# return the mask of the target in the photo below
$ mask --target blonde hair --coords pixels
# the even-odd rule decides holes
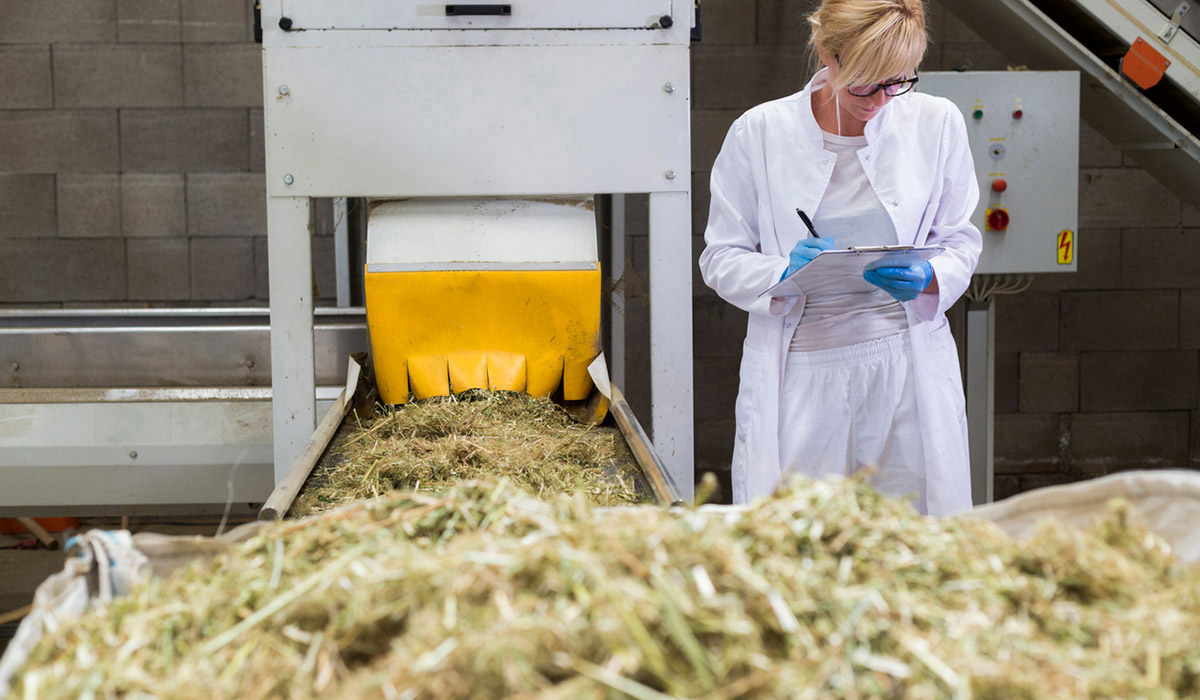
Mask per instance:
[[[819,50],[832,59],[837,56],[839,71],[833,86],[836,90],[848,86],[878,83],[901,76],[914,69],[924,56],[927,45],[924,6],[922,0],[823,0],[819,8],[807,17],[811,28],[810,46],[815,53]]]

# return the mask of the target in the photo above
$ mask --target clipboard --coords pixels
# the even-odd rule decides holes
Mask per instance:
[[[842,293],[869,293],[879,288],[862,278],[865,271],[885,267],[913,267],[943,252],[946,248],[938,246],[867,246],[836,250],[823,250],[807,264],[764,291],[758,296],[785,297],[806,295],[808,290],[819,287]]]

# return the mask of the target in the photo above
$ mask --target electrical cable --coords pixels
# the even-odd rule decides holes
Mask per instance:
[[[971,301],[982,302],[997,296],[1021,293],[1029,289],[1034,281],[1033,276],[1028,274],[998,274],[994,275],[973,275],[970,285],[964,295]]]

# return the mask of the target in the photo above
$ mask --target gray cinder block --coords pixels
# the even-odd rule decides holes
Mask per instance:
[[[126,293],[124,243],[121,239],[46,239],[0,239],[0,302],[79,302],[124,300]]]
[[[979,42],[984,40],[946,8],[947,5],[952,4],[952,0],[940,0],[936,2],[927,2],[928,6],[941,16],[941,40],[954,40],[964,42]]]
[[[247,4],[239,0],[181,0],[182,38],[184,42],[238,42],[247,40]]]
[[[191,174],[187,176],[187,196],[188,232],[190,236],[232,237],[237,236],[261,236],[266,234],[266,189],[264,175],[259,173],[220,173],[216,174]]]
[[[1084,121],[1080,119],[1079,126],[1080,141],[1079,150],[1080,167],[1119,167],[1122,163],[1122,152],[1111,144],[1106,138]]]
[[[254,172],[265,172],[264,113],[263,108],[250,108],[249,113],[249,130],[248,134],[250,165],[249,169]]]
[[[1070,440],[1069,417],[1046,413],[1036,414],[1013,413],[994,416],[994,467],[996,472],[1012,474],[1062,471],[1066,465],[1066,448]]]
[[[1143,288],[1200,288],[1200,230],[1175,228],[1164,229],[1141,229],[1128,231],[1123,235],[1121,250],[1121,280],[1124,287]]]
[[[56,106],[60,108],[103,107],[169,107],[181,105],[183,96],[181,66],[182,62],[181,46],[177,44],[118,44],[80,45],[55,45],[54,52],[54,78]]]
[[[731,125],[742,112],[738,110],[693,110],[691,116],[692,156],[692,170],[698,172],[711,171],[713,165]]]
[[[809,25],[804,17],[815,8],[815,4],[806,0],[760,0],[757,9],[757,42],[764,45],[777,46],[784,45],[798,47],[806,46],[810,36]],[[730,4],[740,5],[744,8],[742,12],[756,12],[752,4],[748,9],[745,4],[734,1]],[[797,70],[804,70],[807,64],[799,65]],[[708,11],[707,5],[703,5],[704,13]],[[732,7],[727,12],[734,11]]]
[[[1182,203],[1181,226],[1189,228],[1196,228],[1200,227],[1200,210],[1194,205],[1186,201]]]
[[[23,110],[0,112],[0,154],[4,154],[3,169],[11,173],[117,172],[120,167],[116,110]]]
[[[251,237],[239,238],[190,238],[191,297],[193,301],[243,300],[254,297],[255,282],[254,275],[254,243]]]
[[[692,48],[692,109],[715,110],[745,110],[759,103],[794,93],[803,87],[808,77],[806,50],[802,47],[724,46],[709,47],[702,43]]]
[[[1098,352],[1082,354],[1080,364],[1080,407],[1083,412],[1184,410],[1197,408],[1197,350],[1166,350],[1162,351]]]
[[[703,237],[707,224],[711,200],[710,182],[711,172],[694,172],[692,178],[692,199],[691,203],[692,219],[692,235]]]
[[[51,68],[51,54],[49,44],[0,46],[0,109],[47,109],[53,107],[53,88]]]
[[[123,42],[179,42],[181,38],[181,17],[179,0],[118,0],[117,20],[118,41]]]
[[[1178,347],[1179,331],[1179,292],[1175,290],[1067,292],[1062,294],[1062,346],[1064,350],[1100,351],[1173,349]]]
[[[1200,440],[1196,439],[1200,434],[1200,411],[1193,411],[1191,414],[1191,422],[1190,433],[1192,437],[1190,444],[1190,448],[1189,467],[1193,469],[1200,468]]]
[[[116,41],[116,0],[40,0],[33,2],[26,0],[0,0],[0,43],[102,42]]]
[[[246,170],[248,165],[247,128],[245,109],[176,109],[154,110],[129,109],[122,111],[120,130],[121,134],[121,164],[124,172],[225,172]]]
[[[127,237],[162,237],[185,236],[187,232],[185,213],[185,184],[183,174],[123,174],[121,180],[122,234]]]
[[[1072,470],[1084,476],[1096,476],[1131,469],[1184,468],[1188,465],[1189,442],[1189,414],[1185,411],[1153,411],[1155,412],[1078,414],[1072,417],[1071,436]]]
[[[1019,410],[1025,413],[1070,413],[1079,411],[1080,356],[1073,353],[1020,353],[1019,358]]]
[[[1181,220],[1181,201],[1145,171],[1133,168],[1080,168],[1079,227],[1140,227],[1177,226]]]
[[[121,235],[120,176],[116,174],[64,174],[57,177],[58,236],[65,238],[96,237],[117,237]]]
[[[131,239],[127,241],[128,294],[130,301],[170,301],[189,300],[190,294],[189,241],[181,238],[157,238]]]
[[[719,474],[728,474],[731,466],[735,435],[735,421],[731,418],[724,420],[696,420],[694,437],[695,470],[698,477],[705,472],[713,472]],[[726,490],[725,495],[727,501],[731,498],[731,493]]]
[[[185,105],[190,106],[215,107],[232,106],[261,107],[263,99],[262,50],[259,45],[251,43],[235,44],[202,44],[186,45],[183,50],[183,71],[185,91]]]
[[[1006,413],[1016,413],[1019,409],[1019,353],[1011,352],[999,352],[995,354],[994,367],[994,410],[995,414]]]
[[[998,70],[1006,70],[1010,64],[1008,60],[988,43],[983,41],[947,41],[940,44],[941,62],[941,70],[968,70],[975,71]]]
[[[702,16],[703,34],[702,40],[706,44],[713,45],[736,44],[755,44],[758,29],[756,25],[756,0],[704,0]]]
[[[269,272],[268,239],[264,236],[254,238],[254,254],[255,298],[261,300],[269,300]]]
[[[702,340],[695,343],[693,354],[695,358],[717,358],[740,357],[746,331],[747,313],[717,297],[705,297],[693,300],[693,317],[694,337]]]
[[[1056,351],[1059,347],[1059,300],[1057,295],[1025,293],[998,297],[995,302],[996,350],[1002,352]]]
[[[740,357],[701,358],[695,360],[693,369],[694,377],[694,408],[696,420],[718,421],[734,419],[734,407],[739,386],[739,373]],[[697,342],[701,338],[701,334],[697,333]]]
[[[52,237],[56,235],[55,178],[51,175],[14,175],[0,174],[0,238],[25,238]]]
[[[334,240],[332,236],[313,236],[311,240],[311,247],[313,274],[314,300],[335,300],[337,296],[336,277],[336,265]]]

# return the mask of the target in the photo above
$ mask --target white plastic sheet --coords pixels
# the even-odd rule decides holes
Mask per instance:
[[[1052,518],[1079,529],[1085,529],[1106,514],[1108,503],[1115,498],[1124,499],[1147,526],[1170,545],[1175,556],[1186,563],[1200,560],[1200,473],[1180,470],[1159,470],[1126,472],[1088,481],[1030,491],[996,503],[976,508],[956,517],[986,519],[995,523],[1008,534],[1023,539],[1032,535],[1041,521]]]

